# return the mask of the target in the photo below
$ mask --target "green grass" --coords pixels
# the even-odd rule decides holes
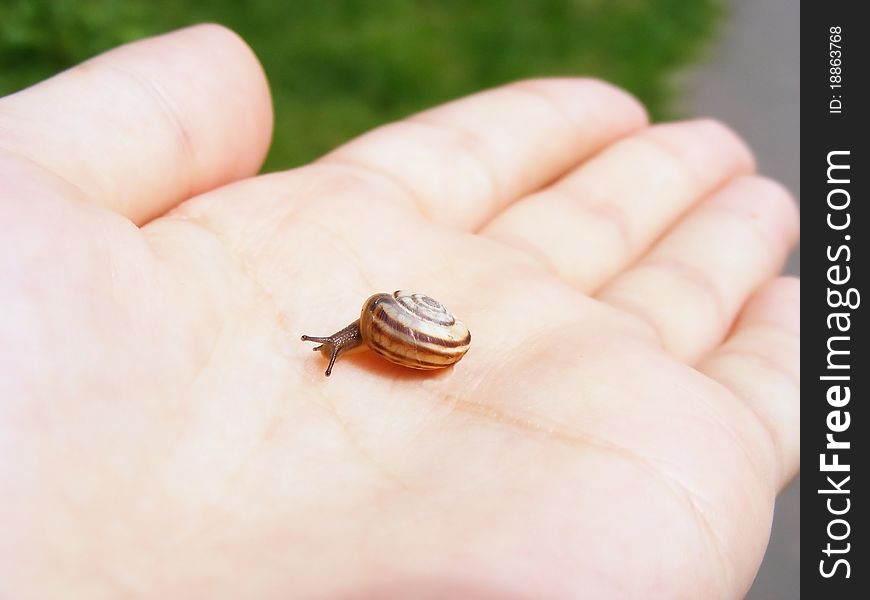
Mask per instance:
[[[272,86],[276,117],[274,141],[265,169],[272,170],[304,163],[359,132],[433,104],[514,79],[542,75],[592,75],[612,81],[634,92],[658,119],[672,114],[675,72],[697,60],[714,31],[722,8],[718,0],[251,0],[213,0],[195,3],[165,0],[0,0],[0,95],[10,93],[120,43],[202,21],[222,22],[244,37],[262,60]]]

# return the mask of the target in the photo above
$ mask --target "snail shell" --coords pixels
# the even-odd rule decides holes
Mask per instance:
[[[381,293],[368,297],[361,310],[360,319],[354,322],[330,336],[302,336],[302,340],[320,343],[314,350],[319,351],[330,358],[325,374],[329,376],[336,360],[341,355],[368,347],[391,362],[412,368],[426,370],[446,367],[459,361],[469,349],[471,339],[470,332],[464,324],[456,319],[441,303],[423,294],[400,291],[391,294]]]
[[[415,369],[438,369],[454,364],[462,358],[470,346],[471,336],[466,326],[455,318],[441,303],[424,294],[396,291],[392,295],[384,293],[371,296],[362,307],[360,319],[360,331],[364,341],[371,349],[391,362]]]

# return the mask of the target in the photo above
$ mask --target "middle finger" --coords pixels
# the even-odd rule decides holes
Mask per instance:
[[[747,147],[727,128],[712,120],[697,120],[656,126],[619,141],[550,187],[516,202],[483,227],[481,234],[520,249],[537,258],[564,280],[584,292],[591,293],[634,261],[682,214],[695,203],[736,175],[753,169],[753,159]]]

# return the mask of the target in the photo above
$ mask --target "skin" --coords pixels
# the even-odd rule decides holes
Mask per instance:
[[[707,119],[651,126],[635,99],[605,83],[581,79],[534,79],[474,95],[372,131],[303,168],[256,177],[271,136],[270,96],[261,68],[242,40],[218,26],[201,26],[125,46],[0,101],[0,508],[0,598],[50,598],[739,598],[748,590],[766,548],[775,494],[798,472],[799,281],[775,276],[798,234],[795,205],[779,185],[756,175],[749,150],[727,127]],[[439,299],[470,327],[475,341],[456,367],[430,373],[402,369],[368,352],[340,358],[330,379],[323,376],[326,360],[299,339],[303,333],[337,330],[353,319],[370,293],[414,289]]]

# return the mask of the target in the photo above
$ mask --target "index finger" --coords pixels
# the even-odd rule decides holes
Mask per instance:
[[[627,93],[604,82],[588,79],[554,78],[523,81],[473,95],[424,112],[399,122],[383,126],[352,141],[322,158],[321,162],[349,165],[388,179],[404,189],[409,199],[424,215],[436,222],[474,231],[514,200],[545,185],[609,143],[645,125],[648,120],[643,107]]]

